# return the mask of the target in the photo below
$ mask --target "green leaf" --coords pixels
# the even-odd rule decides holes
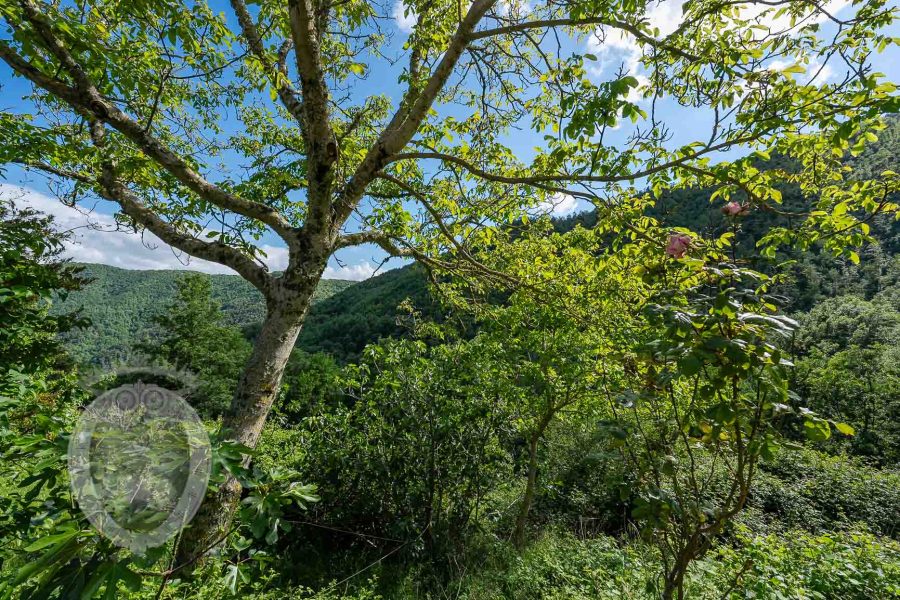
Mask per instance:
[[[701,360],[692,354],[685,357],[679,362],[679,366],[683,375],[690,377],[696,374],[701,370],[702,366]]]
[[[827,421],[820,419],[809,419],[804,422],[804,432],[806,436],[810,441],[819,442],[828,440],[831,435],[831,429]]]
[[[844,435],[851,436],[855,435],[855,429],[850,425],[846,423],[840,422],[835,422],[834,425],[837,430]]]
[[[88,600],[94,597],[111,572],[114,563],[110,562],[104,562],[98,566],[87,582],[80,595],[80,600]]]
[[[80,533],[80,529],[59,534],[48,536],[40,539],[30,544],[24,548],[24,551],[29,552],[33,552],[54,544],[62,543],[76,536]]]
[[[126,566],[120,563],[116,568],[117,575],[125,584],[128,589],[132,591],[138,591],[141,589],[142,579],[141,575],[131,570]]]

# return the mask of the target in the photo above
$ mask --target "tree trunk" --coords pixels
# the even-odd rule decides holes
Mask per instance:
[[[526,487],[518,515],[516,521],[513,539],[515,545],[517,549],[523,549],[525,541],[525,531],[530,508],[533,501],[536,486],[537,472],[537,448],[540,437],[540,433],[534,433],[529,442],[529,460]]]
[[[230,409],[223,420],[222,429],[227,437],[251,448],[255,448],[272,405],[278,394],[284,371],[304,321],[311,298],[317,283],[310,278],[301,285],[279,290],[283,294],[268,300],[267,315],[256,341],[250,358],[238,382]],[[219,490],[204,501],[197,514],[183,534],[176,554],[176,564],[185,567],[196,562],[207,552],[219,544],[229,533],[234,514],[240,500],[241,484],[230,476]]]
[[[709,532],[709,537],[701,538],[698,530],[692,536],[676,554],[671,568],[664,573],[664,588],[662,594],[662,600],[671,600],[675,599],[682,600],[685,596],[684,581],[691,563],[704,555],[710,547],[710,541],[721,529],[717,526]],[[720,520],[719,526],[725,523]]]
[[[666,574],[663,593],[662,591],[662,600],[683,600],[684,596],[684,579],[686,572],[687,565],[679,565],[671,572]]]

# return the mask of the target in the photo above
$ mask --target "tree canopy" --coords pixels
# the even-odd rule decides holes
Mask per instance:
[[[619,281],[649,286],[632,306],[657,312],[641,317],[665,338],[638,352],[649,379],[675,377],[650,388],[649,399],[674,410],[686,396],[678,381],[700,381],[702,361],[714,363],[705,378],[730,388],[731,412],[714,415],[736,456],[733,484],[712,525],[702,525],[704,512],[694,504],[675,514],[667,498],[655,503],[661,535],[675,544],[667,554],[666,593],[681,593],[686,564],[708,548],[694,538],[719,531],[730,514],[742,507],[775,403],[784,393],[781,357],[771,346],[768,331],[788,329],[766,297],[767,280],[737,264],[729,234],[706,240],[687,229],[662,227],[643,210],[667,189],[704,187],[734,222],[755,210],[790,215],[792,225],[771,227],[757,242],[762,258],[776,258],[780,246],[812,247],[858,262],[855,247],[870,238],[870,219],[896,211],[897,172],[853,173],[842,160],[877,141],[884,115],[900,109],[896,86],[873,68],[873,54],[898,45],[888,32],[898,10],[884,0],[855,1],[844,16],[812,0],[759,1],[689,0],[662,23],[652,2],[628,0],[516,2],[416,0],[402,8],[411,28],[404,42],[391,43],[390,7],[358,0],[230,1],[230,11],[218,12],[205,2],[108,0],[86,1],[0,0],[0,61],[30,88],[22,106],[0,113],[0,163],[37,171],[58,184],[61,198],[71,204],[112,201],[123,225],[151,232],[177,250],[230,267],[257,288],[266,299],[266,315],[221,425],[247,454],[257,445],[326,263],[340,249],[369,243],[391,256],[413,258],[446,272],[470,274],[532,292],[577,297],[578,287],[561,285],[551,263],[503,261],[504,246],[541,253],[515,238],[535,207],[567,197],[591,203],[604,212],[596,248]],[[178,563],[192,564],[228,532],[241,495],[241,478],[231,474],[180,539]],[[262,258],[265,239],[276,239],[288,256],[283,272],[271,272]],[[783,183],[814,200],[810,210],[794,211],[783,205]],[[627,51],[621,69],[596,69],[610,47]],[[822,438],[830,434],[829,422],[807,413],[803,425]],[[698,387],[690,397],[725,403],[724,391]],[[679,132],[684,112],[700,114],[705,127]],[[690,434],[715,445],[707,430]],[[666,435],[652,443],[681,444]],[[724,344],[721,355],[703,344]],[[757,396],[741,390],[746,380]]]
[[[206,4],[153,1],[47,4],[33,0],[3,3],[7,32],[0,53],[10,70],[34,84],[33,112],[4,112],[2,119],[3,158],[67,180],[70,201],[98,195],[119,202],[124,221],[150,230],[180,250],[228,265],[264,288],[256,242],[265,231],[275,232],[291,250],[291,266],[298,265],[312,238],[327,238],[326,253],[350,244],[376,241],[399,255],[455,246],[487,219],[502,223],[546,196],[563,192],[593,201],[610,200],[637,181],[654,190],[699,183],[720,188],[719,195],[744,194],[754,203],[775,208],[780,198],[772,183],[787,175],[753,169],[752,157],[715,161],[729,148],[790,156],[806,167],[790,178],[820,196],[820,209],[809,217],[819,231],[856,232],[848,215],[878,207],[890,182],[845,185],[836,158],[876,137],[878,115],[897,109],[893,86],[868,66],[871,54],[895,43],[883,30],[893,19],[893,9],[882,0],[855,3],[851,17],[840,18],[814,2],[740,3],[714,0],[685,3],[669,23],[652,23],[646,2],[588,2],[504,3],[410,2],[405,9],[417,22],[401,49],[385,22],[387,7],[365,2],[231,2],[231,14],[217,13]],[[710,112],[709,127],[685,143],[672,143],[676,122],[665,122],[657,108],[663,101]],[[602,82],[592,75],[593,49],[627,45],[633,63]],[[404,64],[386,94],[353,94],[370,72],[381,78],[387,62]],[[542,145],[528,157],[519,155],[503,138],[513,128],[529,128]],[[817,77],[826,66],[842,75],[834,80]],[[354,211],[353,233],[340,232]],[[608,144],[623,123],[631,128]]]

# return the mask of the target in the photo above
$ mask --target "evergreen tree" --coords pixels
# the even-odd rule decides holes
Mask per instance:
[[[223,316],[220,305],[212,299],[210,279],[202,274],[187,274],[178,281],[176,296],[165,312],[155,317],[154,322],[161,328],[161,335],[157,338],[137,345],[137,349],[180,370],[188,371],[198,378],[198,387],[191,392],[189,401],[208,417],[220,414],[230,403],[240,371],[250,353],[250,344],[237,329],[223,325]]]

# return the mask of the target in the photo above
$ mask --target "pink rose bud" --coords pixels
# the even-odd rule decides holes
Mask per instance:
[[[726,215],[731,217],[744,215],[748,213],[748,206],[735,201],[731,201],[726,204],[722,207],[722,213]]]
[[[691,245],[692,240],[689,235],[681,233],[676,233],[671,235],[670,235],[665,251],[671,257],[678,259],[684,257],[684,256]]]

